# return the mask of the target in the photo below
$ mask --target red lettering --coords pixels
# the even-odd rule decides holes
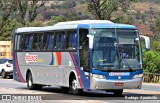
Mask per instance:
[[[38,60],[38,56],[36,55],[27,55],[26,54],[25,59],[27,63],[30,62],[37,62]]]

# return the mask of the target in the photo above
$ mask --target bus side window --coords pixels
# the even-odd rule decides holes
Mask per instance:
[[[69,50],[72,50],[72,45],[73,37],[71,32],[69,35]]]
[[[74,31],[68,31],[66,36],[66,40],[65,47],[67,50],[75,50],[76,48],[76,32]]]
[[[54,37],[53,44],[53,50],[57,49],[56,48],[56,44],[57,34],[54,33]]]
[[[33,48],[31,49],[36,50],[37,50],[38,43],[37,45],[38,34],[36,33],[34,33],[33,40]]]
[[[21,46],[22,50],[25,50],[25,45],[26,37],[23,33],[22,38],[22,45]]]
[[[42,38],[43,34],[41,33],[42,34],[35,33],[34,35],[33,44],[33,48],[32,49],[36,51],[40,51],[42,48]]]
[[[45,34],[43,34],[43,50],[45,51],[47,49],[46,45],[47,39],[47,35]]]
[[[38,36],[37,43],[37,48],[38,50],[42,50],[43,42],[43,34],[41,34]]]
[[[23,35],[20,34],[18,35],[16,35],[15,40],[15,50],[21,50],[22,49],[21,46],[22,45],[21,40],[21,36]]]
[[[70,32],[68,30],[65,36],[65,50],[69,50],[69,34]]]
[[[28,50],[32,50],[33,37],[33,34],[30,34],[28,38],[28,39],[29,44],[28,42],[29,46]]]
[[[61,36],[58,32],[57,34],[56,45],[56,49],[59,49],[60,48]]]
[[[60,50],[64,50],[65,36],[65,32],[57,32],[59,33],[55,33],[57,34],[56,43],[56,49]]]
[[[47,45],[46,43],[47,47],[47,50],[52,50],[53,48],[53,35],[54,37],[53,33],[49,33],[47,36],[47,43],[46,41]]]
[[[23,44],[23,50],[31,50],[32,48],[32,43],[33,35],[31,34],[27,34],[23,35],[24,40],[23,38],[24,42],[23,40],[24,43]]]
[[[65,37],[65,35],[63,34],[61,34],[60,46],[60,50],[64,50]]]

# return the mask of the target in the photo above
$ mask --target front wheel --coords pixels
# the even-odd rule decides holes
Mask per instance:
[[[83,90],[81,89],[76,88],[78,87],[78,82],[76,78],[74,77],[72,80],[70,87],[71,94],[72,93],[75,95],[82,94]]]
[[[2,74],[2,78],[6,78],[6,72],[3,70],[1,74]]]

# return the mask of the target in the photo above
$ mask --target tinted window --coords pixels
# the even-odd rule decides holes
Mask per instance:
[[[66,32],[68,33],[65,35],[65,49],[68,50],[69,50],[69,40],[70,34],[69,36],[70,32]]]
[[[54,49],[60,50],[64,50],[64,45],[65,47],[64,43],[65,45],[65,32],[57,32],[56,35],[56,48]]]
[[[9,60],[8,62],[12,64],[13,64],[13,60]]]
[[[33,35],[31,34],[25,34],[27,35],[23,35],[23,48],[22,46],[23,50],[31,50],[32,48],[32,43]]]
[[[42,50],[43,42],[43,33],[36,33],[34,34],[33,43],[33,50],[39,50],[37,51]]]
[[[54,34],[53,45],[53,49],[56,49],[56,44],[57,34]]]
[[[71,31],[67,32],[66,45],[66,49],[71,50],[75,50],[76,48],[76,40],[77,36],[76,31]],[[68,43],[68,44],[67,45],[67,43]]]
[[[53,48],[53,40],[54,36],[53,33],[48,33],[47,37],[47,41],[46,44],[47,50],[52,50]]]
[[[20,34],[18,35],[16,35],[15,38],[14,43],[15,41],[15,48],[13,49],[17,50],[21,50],[21,36],[23,35]]]
[[[1,62],[0,63],[3,64],[7,62],[9,60],[7,59],[2,59],[0,60]]]
[[[46,50],[52,50],[53,48],[53,39],[54,35],[53,34],[55,33],[51,32],[47,32],[49,33],[44,33],[43,40],[43,49]]]

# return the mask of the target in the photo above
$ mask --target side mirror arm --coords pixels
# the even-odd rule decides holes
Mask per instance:
[[[93,49],[93,46],[94,36],[89,34],[87,36],[89,39],[89,49]]]

